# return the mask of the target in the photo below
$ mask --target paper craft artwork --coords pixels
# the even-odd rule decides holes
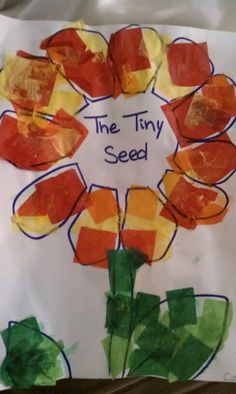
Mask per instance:
[[[0,200],[1,306],[0,327],[1,331],[0,366],[1,387],[28,388],[35,385],[54,385],[60,378],[113,378],[148,375],[164,378],[170,382],[192,380],[235,381],[234,363],[236,340],[234,310],[236,295],[234,282],[236,253],[234,227],[236,217],[234,172],[236,167],[235,127],[236,115],[235,54],[235,34],[178,27],[137,25],[88,27],[82,22],[19,21],[1,17],[0,126]]]

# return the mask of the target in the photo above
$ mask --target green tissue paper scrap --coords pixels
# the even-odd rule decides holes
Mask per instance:
[[[177,380],[184,381],[191,379],[202,373],[207,365],[211,363],[217,353],[224,345],[232,319],[232,306],[227,297],[215,295],[196,295],[191,287],[166,291],[165,301],[156,295],[139,292],[135,295],[134,288],[137,270],[145,263],[145,257],[136,250],[128,250],[112,251],[108,253],[109,267],[110,290],[107,294],[106,319],[105,325],[108,335],[102,342],[106,356],[109,372],[113,378],[120,376],[137,376],[148,375],[161,377],[173,382]]]
[[[4,384],[7,386],[19,388],[29,388],[35,385],[55,385],[57,380],[64,376],[63,370],[59,356],[64,346],[63,342],[54,342],[48,337],[43,335],[40,331],[39,325],[35,317],[30,317],[19,322],[14,322],[10,323],[8,328],[2,331],[1,334],[6,350],[6,355],[1,366],[1,378]]]

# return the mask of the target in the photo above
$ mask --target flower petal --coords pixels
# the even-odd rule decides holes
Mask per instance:
[[[136,248],[146,255],[147,255],[149,263],[171,257],[170,248],[176,234],[177,228],[173,215],[171,220],[160,215],[160,213],[163,209],[163,204],[157,192],[147,187],[138,187],[134,188],[128,189],[126,197],[126,207],[121,234],[121,240],[124,248]]]
[[[63,75],[80,87],[83,91],[87,93],[92,97],[96,97],[113,95],[114,89],[114,81],[106,58],[107,44],[105,38],[99,33],[73,28],[69,28],[60,31],[42,41],[41,45],[41,49],[46,49],[49,57],[53,62],[61,66],[61,71]]]
[[[13,204],[13,221],[23,233],[33,239],[39,239],[43,238],[60,227],[65,224],[69,217],[78,214],[83,207],[86,197],[84,181],[76,164],[74,164],[60,167],[42,176],[23,189],[16,197]]]
[[[185,178],[182,174],[169,170],[167,170],[161,182],[159,183],[158,188],[167,201],[165,206],[160,213],[160,215],[170,220],[173,220],[173,215],[179,225],[188,229],[194,229],[199,224],[212,224],[222,221],[227,212],[227,207],[229,200],[227,195],[223,190],[218,187],[201,187],[196,183],[191,182]],[[164,183],[165,193],[162,191],[161,184]],[[172,216],[169,215],[171,211]]]
[[[15,55],[16,56],[6,57],[5,64],[0,74],[0,94],[20,107],[21,109],[34,110],[35,106],[39,108],[49,104],[50,99],[57,75],[56,67],[45,58],[28,58]]]
[[[227,179],[229,173],[233,174],[236,167],[236,147],[229,138],[227,134],[225,134],[215,140],[209,141],[196,147],[191,147],[184,150],[177,151],[176,153],[171,155],[167,158],[173,169],[177,171],[181,170],[188,176],[193,179],[197,179],[203,181],[205,184],[210,185],[220,181],[227,176]]]
[[[59,110],[51,120],[37,115],[32,115],[26,112],[18,111],[18,119],[8,115],[6,111],[2,116],[2,120],[0,126],[0,157],[11,162],[19,168],[37,171],[45,170],[51,167],[57,161],[67,156],[72,157],[75,152],[79,147],[87,135],[88,131],[78,120],[68,114],[63,110]]]
[[[194,142],[203,142],[205,138],[217,133],[219,133],[213,137],[215,138],[223,133],[225,128],[229,128],[232,124],[228,125],[232,115],[236,115],[236,106],[233,102],[236,100],[235,93],[235,88],[234,84],[230,83],[225,76],[214,76],[209,80],[207,84],[203,86],[201,91],[181,99],[178,99],[166,105],[162,106],[162,108],[179,142],[182,147],[186,146]],[[230,105],[227,96],[229,94],[231,98]]]
[[[163,41],[158,32],[151,28],[129,27],[120,30],[112,34],[110,38],[108,56],[114,67],[114,74],[118,76],[121,89],[124,94],[136,94],[145,91],[153,80],[163,55]]]
[[[167,53],[168,66],[172,81],[175,85],[182,86],[195,86],[200,85],[206,81],[210,77],[211,71],[210,63],[208,53],[207,44],[206,42],[198,43],[191,42],[185,43],[173,42],[169,47]]]
[[[84,265],[89,265],[98,267],[107,268],[107,251],[111,249],[115,249],[118,241],[120,222],[120,213],[117,190],[95,185],[92,185],[83,211],[75,218],[68,232],[68,237],[75,254],[74,262]]]
[[[69,81],[64,78],[56,68],[56,72],[57,72],[55,81],[48,104],[42,107],[43,106],[39,104],[35,104],[34,109],[35,112],[39,112],[45,114],[55,115],[60,109],[62,109],[71,115],[73,115],[78,112],[84,100],[83,96],[73,89]],[[34,55],[21,50],[16,52],[18,56],[28,59],[42,61],[48,61],[48,58]],[[15,103],[13,103],[16,109],[20,107]]]

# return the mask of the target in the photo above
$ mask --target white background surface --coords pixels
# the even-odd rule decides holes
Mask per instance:
[[[74,377],[107,377],[105,358],[100,340],[104,337],[105,301],[104,294],[109,287],[107,273],[102,270],[72,264],[72,252],[66,237],[66,227],[42,241],[34,243],[19,233],[13,233],[10,221],[12,200],[21,187],[27,184],[35,175],[20,171],[6,163],[0,162],[0,184],[1,188],[0,203],[0,249],[1,253],[0,268],[1,281],[0,296],[0,329],[4,328],[11,319],[19,320],[34,313],[39,320],[45,323],[45,331],[57,339],[62,339],[68,347],[79,341],[79,350],[69,359],[73,364]],[[175,242],[173,259],[164,264],[154,264],[152,268],[144,267],[137,276],[137,290],[159,294],[163,297],[166,290],[187,286],[193,286],[197,292],[204,292],[224,294],[236,301],[235,278],[235,227],[236,217],[235,200],[236,196],[235,179],[231,179],[226,188],[233,197],[230,213],[222,224],[209,227],[200,227],[193,232],[181,230]],[[81,18],[89,24],[128,23],[132,22],[182,25],[234,31],[235,25],[236,1],[230,1],[135,1],[95,1],[36,0],[20,2],[16,7],[4,12],[8,15],[25,19],[52,19],[75,20]],[[173,28],[158,26],[160,32],[169,34],[173,37],[183,35],[196,40],[207,40],[211,57],[216,67],[216,72],[224,72],[236,79],[235,61],[236,57],[236,35],[232,33],[221,33],[183,28]],[[55,23],[29,22],[25,25],[19,22],[9,21],[5,23],[0,20],[1,32],[0,41],[1,55],[10,50],[24,49],[35,52],[39,42],[44,37],[63,27],[63,23]],[[235,363],[236,323],[234,319],[228,342],[218,356],[216,361],[200,379],[211,380],[223,380],[226,371],[232,376],[236,375]],[[201,256],[201,261],[197,264],[193,263],[195,256]],[[1,186],[8,184],[7,189]],[[111,26],[111,31],[117,29]]]

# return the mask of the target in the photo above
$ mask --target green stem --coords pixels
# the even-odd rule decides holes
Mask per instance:
[[[131,341],[133,335],[134,327],[134,282],[132,274],[132,270],[130,266],[130,260],[129,263],[129,271],[131,287],[131,298],[130,317],[129,332],[127,345],[124,358],[123,370],[122,374],[122,378],[124,378],[126,368],[128,359],[129,349]]]

